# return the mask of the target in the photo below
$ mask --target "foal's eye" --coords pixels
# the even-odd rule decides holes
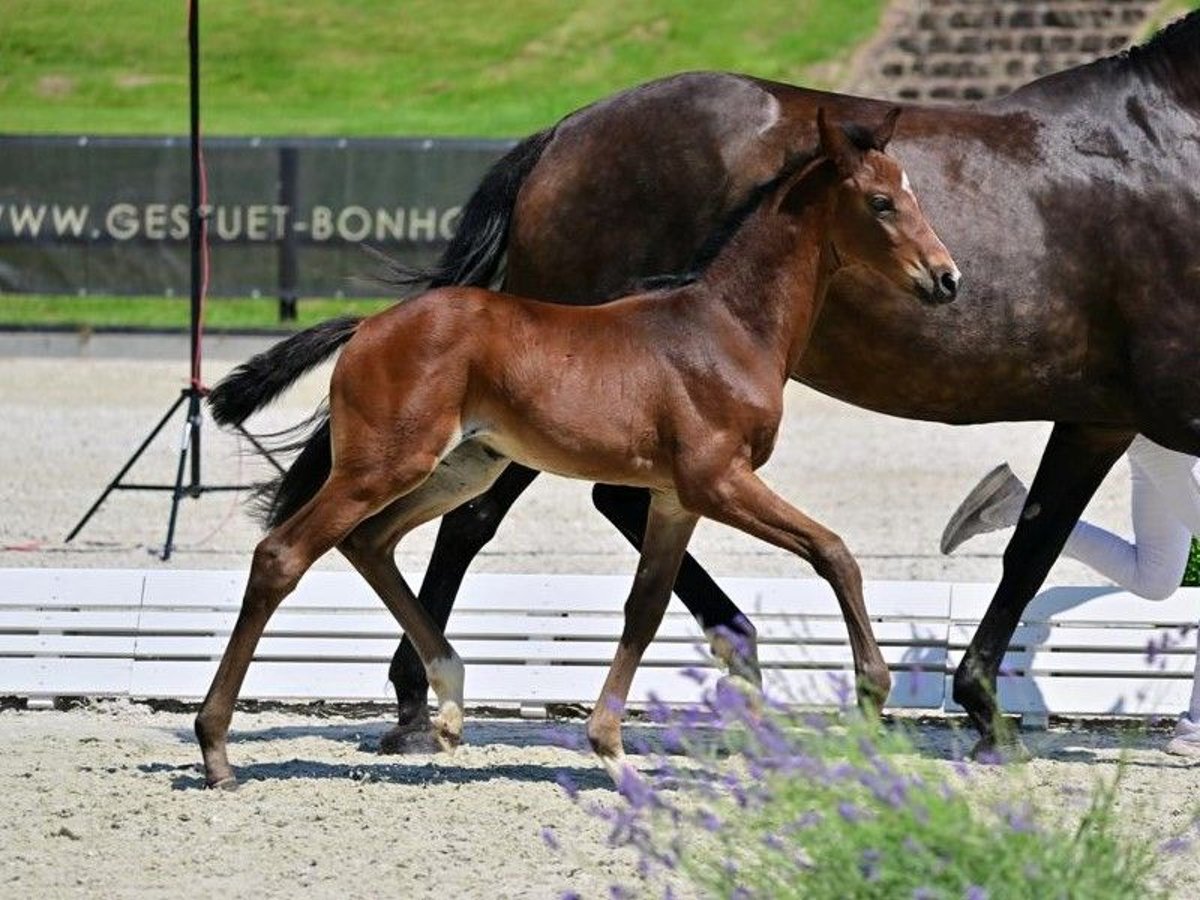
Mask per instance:
[[[871,196],[868,201],[870,207],[875,213],[880,215],[895,211],[895,207],[891,198],[885,195],[879,194]]]

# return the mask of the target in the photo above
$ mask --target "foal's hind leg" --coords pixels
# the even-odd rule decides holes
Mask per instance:
[[[240,613],[211,685],[195,719],[195,730],[202,750],[208,786],[233,786],[236,782],[227,758],[226,741],[234,705],[256,646],[271,615],[314,561],[334,546],[361,521],[395,494],[410,486],[402,483],[396,488],[390,479],[357,472],[352,477],[336,469],[316,495],[286,522],[271,531],[256,548]],[[428,472],[414,473],[410,483],[418,482]]]
[[[483,445],[468,442],[457,447],[424,483],[357,527],[338,547],[393,613],[418,656],[421,685],[425,685],[417,712],[382,737],[380,752],[392,753],[441,748],[448,749],[459,743],[462,723],[462,664],[444,637],[444,621],[439,622],[418,602],[397,568],[393,554],[399,541],[413,529],[453,509],[487,490],[509,461]],[[427,694],[430,683],[439,699],[439,715],[431,721],[427,711]]]
[[[682,509],[675,494],[656,494],[652,499],[637,572],[625,608],[625,623],[614,660],[587,726],[589,741],[614,779],[619,782],[624,766],[624,754],[620,731],[621,717],[634,675],[646,648],[655,635],[664,615],[680,563],[698,517]]]
[[[439,527],[434,547],[421,584],[418,599],[434,621],[444,630],[463,579],[471,562],[494,535],[501,521],[520,495],[538,475],[537,471],[512,462],[486,492],[446,513]],[[398,708],[398,724],[381,739],[380,752],[388,753],[402,750],[409,734],[428,730],[430,726],[427,701],[429,686],[421,659],[406,634],[394,653],[388,676],[396,691]]]
[[[777,495],[747,465],[736,464],[720,475],[695,478],[679,491],[688,509],[733,527],[794,553],[812,564],[817,572],[833,589],[846,622],[853,655],[860,706],[879,710],[890,692],[891,678],[873,634],[863,598],[861,573],[856,561],[836,534],[802,513]]]

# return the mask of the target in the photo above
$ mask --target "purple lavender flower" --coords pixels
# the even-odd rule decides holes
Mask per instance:
[[[544,843],[550,850],[557,851],[560,849],[560,844],[552,828],[546,826],[541,829],[541,837]]]
[[[559,896],[559,900],[582,900],[582,895],[575,891],[571,890],[563,891]]]
[[[970,885],[967,889],[964,896],[964,900],[989,900],[989,893],[984,887],[977,885]]]
[[[797,817],[788,827],[788,831],[799,831],[808,829],[819,825],[823,820],[821,813],[815,810],[810,810]]]
[[[572,777],[566,772],[561,771],[556,774],[556,782],[573,802],[578,799],[579,789],[578,785]]]
[[[783,839],[778,835],[774,833],[768,833],[763,838],[763,844],[768,848],[772,850],[779,851],[783,850],[785,846]]]
[[[667,722],[671,717],[671,711],[669,706],[658,698],[656,694],[651,694],[648,701],[646,709],[649,720],[656,724],[661,724]]]
[[[627,738],[631,750],[634,754],[644,756],[650,754],[652,749],[648,740],[643,736],[635,734]]]
[[[1001,806],[998,811],[1012,830],[1019,833],[1033,833],[1037,830],[1033,820],[1032,811],[1027,805],[1023,804],[1019,806]]]
[[[713,833],[719,831],[722,826],[722,822],[711,810],[705,809],[701,809],[696,815],[698,823],[706,830]]]
[[[848,801],[840,801],[837,808],[840,816],[849,823],[856,823],[860,821],[864,818],[863,812],[854,804]]]
[[[1193,844],[1192,840],[1181,835],[1179,835],[1161,843],[1159,848],[1163,853],[1170,854],[1176,854],[1181,853],[1191,848]]]
[[[622,770],[620,779],[617,786],[618,791],[634,811],[645,809],[655,804],[656,796],[653,787],[630,766],[625,766]]]
[[[842,673],[829,673],[828,677],[830,681],[836,697],[838,706],[843,709],[847,709],[852,705],[853,697],[853,688],[850,680]]]
[[[925,886],[921,886],[914,889],[912,896],[912,900],[936,900],[939,896],[939,892],[932,888]]]
[[[550,731],[549,735],[551,742],[563,749],[582,751],[587,745],[585,738],[577,729],[556,727]]]

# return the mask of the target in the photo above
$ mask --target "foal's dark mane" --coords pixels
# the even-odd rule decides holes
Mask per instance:
[[[686,268],[681,272],[656,275],[638,279],[609,299],[630,294],[675,289],[697,281],[754,212],[790,177],[815,159],[819,151],[814,148],[790,155],[776,175],[766,182],[755,187],[741,204],[729,213],[708,235]],[[855,147],[864,153],[875,148],[873,133],[856,122],[840,126]]]

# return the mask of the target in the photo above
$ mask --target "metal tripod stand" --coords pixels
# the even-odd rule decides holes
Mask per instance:
[[[172,499],[166,537],[160,557],[164,561],[170,558],[180,502],[185,496],[195,498],[211,492],[242,490],[245,485],[204,485],[201,476],[201,402],[207,391],[201,377],[203,298],[206,287],[206,223],[208,212],[204,205],[200,140],[199,91],[199,0],[190,0],[188,28],[191,142],[191,200],[190,223],[191,280],[190,333],[191,359],[190,382],[91,507],[64,540],[68,543],[79,533],[111,493],[116,490],[171,491]],[[171,485],[126,483],[122,480],[176,412],[187,402],[187,410],[175,482]],[[282,473],[282,468],[253,436],[239,425],[237,430]],[[190,476],[186,484],[184,479],[190,457]]]

